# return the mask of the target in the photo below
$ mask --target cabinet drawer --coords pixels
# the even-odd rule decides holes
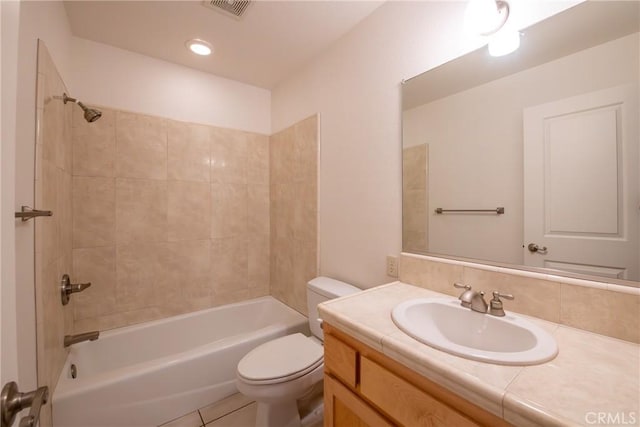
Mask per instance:
[[[350,387],[355,388],[357,379],[357,351],[351,347],[329,334],[325,334],[324,349],[324,355],[325,371],[333,375],[338,378]]]
[[[375,404],[392,419],[405,426],[446,426],[469,427],[478,425],[450,407],[435,399],[412,384],[394,374],[364,356],[360,360],[360,391],[363,396]]]
[[[325,426],[340,427],[394,427],[387,420],[374,409],[338,381],[325,374],[324,384],[325,420]]]

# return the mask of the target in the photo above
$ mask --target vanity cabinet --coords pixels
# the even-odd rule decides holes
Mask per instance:
[[[453,393],[375,350],[325,322],[324,327],[325,374],[324,379],[324,427],[406,426],[461,427],[484,426],[498,427],[511,425],[500,418],[461,398]]]

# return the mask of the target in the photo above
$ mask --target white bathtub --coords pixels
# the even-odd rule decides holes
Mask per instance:
[[[73,345],[53,395],[53,421],[55,427],[122,426],[155,426],[235,393],[235,374],[237,363],[249,351],[258,345],[276,337],[296,332],[308,333],[308,325],[305,317],[270,296],[104,332],[96,341]],[[72,363],[77,367],[77,378],[71,378],[70,369]]]

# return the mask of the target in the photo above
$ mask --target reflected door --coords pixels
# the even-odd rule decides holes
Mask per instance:
[[[607,89],[524,109],[524,260],[526,265],[622,279],[638,280],[639,249],[638,150],[638,130],[635,124],[638,114],[638,87],[634,85]]]

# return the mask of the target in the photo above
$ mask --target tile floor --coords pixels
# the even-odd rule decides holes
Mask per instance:
[[[241,394],[237,393],[211,405],[207,406],[161,425],[160,427],[251,427],[255,426],[256,407],[256,403],[247,398]]]

